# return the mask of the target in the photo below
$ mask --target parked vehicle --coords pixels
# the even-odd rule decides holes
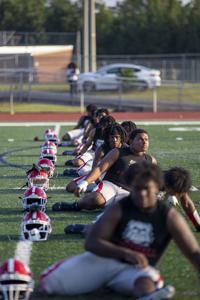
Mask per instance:
[[[82,88],[86,91],[101,90],[115,90],[119,89],[122,83],[126,82],[130,85],[135,86],[139,89],[143,89],[157,87],[161,85],[160,71],[148,68],[143,66],[131,64],[126,64],[123,63],[119,64],[111,64],[103,67],[94,72],[81,73],[79,76],[78,83],[79,87]]]

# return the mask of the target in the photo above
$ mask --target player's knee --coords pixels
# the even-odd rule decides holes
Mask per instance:
[[[98,208],[104,206],[106,201],[105,200],[105,199],[101,194],[96,192],[93,192],[88,195],[85,196],[81,199],[79,204],[82,209],[87,209],[89,210]]]
[[[74,158],[73,163],[75,167],[80,167],[84,164],[83,160],[79,159],[75,159]]]
[[[154,283],[151,278],[147,277],[141,277],[137,279],[136,280],[134,283],[133,292],[134,296],[138,298],[150,293],[154,292],[156,288]]]
[[[70,141],[71,139],[68,133],[67,134],[66,132],[62,138],[63,141]]]
[[[66,191],[70,193],[74,193],[75,189],[76,189],[77,185],[74,181],[69,182],[66,186]]]

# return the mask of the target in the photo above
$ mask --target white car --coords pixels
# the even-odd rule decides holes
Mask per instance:
[[[78,83],[79,87],[84,89],[85,91],[100,90],[115,90],[119,89],[122,81],[124,82],[131,83],[141,89],[157,87],[161,85],[160,71],[148,68],[138,65],[120,63],[122,64],[111,64],[103,67],[94,72],[81,73],[79,76]]]

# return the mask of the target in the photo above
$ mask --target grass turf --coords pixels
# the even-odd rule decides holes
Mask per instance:
[[[0,164],[0,257],[1,261],[13,256],[19,236],[19,227],[22,217],[22,211],[20,201],[18,197],[22,195],[24,191],[20,190],[13,190],[13,188],[20,188],[26,181],[25,171],[33,162],[37,162],[39,155],[39,147],[40,143],[32,141],[35,135],[42,137],[45,127],[0,127],[1,144],[0,145],[0,153],[8,152],[3,157],[5,162]],[[50,196],[47,213],[52,221],[53,231],[47,242],[35,243],[34,242],[30,265],[36,281],[36,287],[32,299],[49,299],[39,294],[37,287],[39,275],[42,270],[52,263],[73,254],[82,253],[85,240],[81,236],[64,235],[63,230],[66,225],[73,223],[88,223],[96,216],[97,212],[84,212],[52,213],[51,206],[54,202],[62,200],[74,201],[75,197],[67,193],[63,190],[54,190],[46,192]],[[173,126],[142,126],[150,132],[150,153],[155,156],[164,170],[175,165],[185,167],[191,171],[193,179],[193,185],[200,188],[199,180],[200,174],[199,168],[200,156],[199,149],[200,143],[199,138],[200,132],[195,131],[191,132],[172,132],[168,131],[168,127],[174,127]],[[199,299],[199,283],[196,273],[173,243],[171,243],[162,260],[159,267],[167,283],[171,283],[175,285],[177,292],[175,299],[191,299],[195,300]],[[70,157],[63,157],[61,154],[64,148],[59,148],[58,159],[55,176],[50,181],[50,186],[60,187],[64,187],[71,178],[65,178],[61,175],[64,168],[64,161]],[[68,297],[70,299],[79,299],[84,300],[97,299],[112,300],[131,299],[128,297],[111,294],[97,294],[75,297]],[[191,195],[198,209],[200,210],[199,206],[200,192],[193,192]],[[58,297],[50,297],[54,300],[60,300],[66,298]],[[67,128],[62,127],[60,135],[62,135]],[[18,164],[19,168],[15,168],[8,164]],[[199,241],[200,239],[199,233],[194,233]],[[176,137],[182,137],[182,140],[177,140]],[[12,143],[8,139],[15,139]]]

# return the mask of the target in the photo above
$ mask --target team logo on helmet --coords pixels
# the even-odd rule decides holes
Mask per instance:
[[[50,219],[44,212],[40,211],[36,211],[34,212],[30,212],[26,213],[22,221],[21,226],[20,225],[22,239],[32,241],[43,241],[47,240],[49,232],[50,234],[52,230]]]
[[[0,266],[0,299],[7,300],[28,300],[32,292],[34,287],[34,283],[30,269],[22,262],[20,260],[13,258],[11,258],[6,261]]]

